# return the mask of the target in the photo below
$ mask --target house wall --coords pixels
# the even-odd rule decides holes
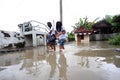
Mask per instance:
[[[37,45],[39,45],[37,46],[44,45],[44,36],[40,35],[37,35]]]
[[[80,41],[84,43],[89,43],[90,39],[89,41],[89,35],[84,35],[84,39]]]
[[[37,21],[30,21],[26,22],[22,23],[24,24],[20,24],[18,25],[22,34],[24,35],[26,43],[26,46],[31,46],[35,47],[41,45],[46,45],[46,36],[48,33],[50,29],[47,27],[48,26],[44,24]]]
[[[24,34],[25,39],[26,43],[26,46],[34,46],[34,47],[42,45],[46,45],[46,34],[44,32],[44,34],[39,32],[39,33],[34,32],[36,31],[31,31],[31,33]]]
[[[81,42],[81,38],[80,35],[76,34],[75,35],[75,41],[77,42]]]
[[[25,36],[26,46],[33,46],[32,34],[31,36],[31,34],[29,35],[23,35]]]
[[[111,34],[95,34],[91,35],[90,39],[91,38],[94,37],[95,39],[95,40],[99,41],[106,40],[110,38],[114,38],[117,34],[118,33],[115,33]]]
[[[84,38],[82,40],[81,35],[75,34],[75,40],[78,44],[78,42],[83,43],[89,43],[90,40],[89,35],[84,35]]]
[[[78,41],[77,38],[77,34],[75,34],[75,41],[77,42]]]

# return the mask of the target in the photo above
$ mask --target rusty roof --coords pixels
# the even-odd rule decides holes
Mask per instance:
[[[77,33],[92,33],[94,31],[92,30],[85,30],[85,28],[81,26],[74,32]]]

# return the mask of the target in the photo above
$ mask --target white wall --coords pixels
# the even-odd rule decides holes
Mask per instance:
[[[16,43],[24,42],[24,36],[21,34],[17,32],[4,31],[0,30],[0,49],[5,47],[9,45],[10,44],[12,44],[14,48],[14,45]],[[11,36],[9,37],[5,36],[5,34],[7,34]],[[3,34],[3,32],[4,32],[4,33]],[[19,34],[19,35],[18,36],[18,34]]]

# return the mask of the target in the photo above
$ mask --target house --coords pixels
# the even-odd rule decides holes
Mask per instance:
[[[112,25],[105,20],[102,20],[98,22],[93,25],[92,27],[96,32],[96,34],[108,34],[112,33]]]
[[[20,29],[20,31],[24,36],[26,44],[26,46],[31,46],[35,47],[41,45],[46,45],[46,40],[47,42],[46,38],[46,34],[47,35],[50,29],[49,28],[49,27],[44,24],[37,21],[31,20],[32,21],[25,22],[21,24],[18,25],[18,26]]]
[[[75,40],[76,42],[85,43],[89,43],[90,39],[90,35],[94,32],[91,30],[87,30],[82,26],[80,26],[75,32]]]
[[[117,34],[113,34],[113,32],[112,27],[113,29],[112,25],[105,20],[104,19],[94,24],[92,27],[95,33],[94,35],[91,35],[95,37],[95,40],[99,41],[108,40],[110,38],[112,38]]]

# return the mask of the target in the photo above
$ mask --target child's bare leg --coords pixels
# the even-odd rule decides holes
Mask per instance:
[[[53,50],[56,51],[56,47],[57,46],[53,45]]]
[[[52,45],[50,43],[50,49],[52,49]]]
[[[59,51],[62,52],[62,46],[59,46]]]
[[[48,42],[47,46],[49,50],[51,47],[51,46]]]
[[[62,48],[63,49],[65,49],[63,45]]]

